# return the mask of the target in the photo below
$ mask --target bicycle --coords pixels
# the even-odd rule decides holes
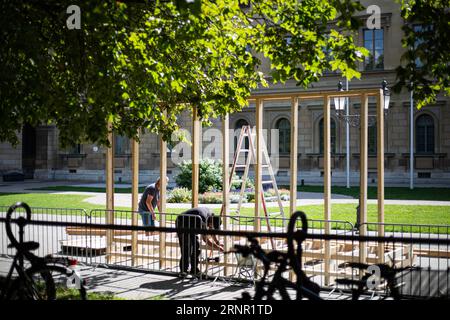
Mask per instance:
[[[307,231],[307,221],[306,216],[302,211],[297,211],[292,215],[288,225],[288,234],[287,238],[288,248],[288,253],[275,250],[268,253],[261,248],[258,241],[254,238],[249,237],[250,246],[234,245],[235,251],[246,257],[251,254],[263,262],[264,272],[261,279],[256,283],[255,290],[254,300],[263,300],[265,297],[268,300],[275,300],[274,294],[277,290],[283,300],[292,300],[287,288],[296,290],[296,299],[300,301],[304,297],[310,300],[323,300],[320,296],[320,287],[308,278],[301,267],[301,262],[302,250],[301,245],[305,238]],[[272,263],[277,264],[278,267],[274,274],[271,282],[267,282],[268,273]],[[296,282],[293,282],[283,277],[284,272],[293,270],[296,276]],[[299,217],[302,222],[302,226],[301,230],[295,231],[296,222]],[[252,298],[249,293],[243,293],[242,300],[248,300]],[[294,240],[297,242],[297,249],[295,250]]]
[[[9,208],[6,215],[5,226],[7,235],[11,243],[7,248],[15,248],[16,252],[10,269],[6,278],[3,282],[3,286],[0,296],[0,300],[56,300],[61,289],[67,294],[67,289],[73,289],[73,295],[80,300],[86,300],[87,296],[83,281],[77,271],[69,267],[77,264],[75,260],[63,257],[54,257],[50,255],[43,257],[39,257],[30,252],[39,249],[39,243],[32,241],[24,242],[24,231],[25,227],[31,220],[31,208],[25,203],[18,202]],[[24,208],[27,217],[19,216],[14,222],[19,226],[19,240],[15,239],[11,226],[12,222],[12,214],[19,208]],[[29,262],[31,266],[25,269],[25,259]],[[17,274],[17,277],[13,278],[14,270]]]
[[[360,270],[360,272],[365,271],[360,280],[350,279],[335,279],[336,283],[351,287],[352,293],[352,300],[359,300],[362,295],[372,289],[381,284],[385,284],[386,292],[388,293],[384,298],[391,297],[395,300],[401,300],[402,298],[400,288],[403,284],[397,282],[397,274],[407,270],[419,270],[419,267],[408,267],[398,268],[392,267],[386,264],[376,264],[370,265],[365,263],[353,262],[346,262],[339,265],[340,268],[347,267]],[[378,271],[378,274],[373,273],[374,269]]]

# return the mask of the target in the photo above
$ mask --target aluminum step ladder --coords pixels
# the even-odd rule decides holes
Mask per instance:
[[[256,167],[256,145],[255,147],[256,129],[252,130],[250,126],[243,126],[239,136],[237,146],[229,176],[229,188],[228,192],[231,193],[233,183],[240,183],[241,185],[237,207],[234,213],[237,219],[241,220],[240,212],[245,194],[245,189],[248,178],[250,167],[253,163]],[[263,209],[267,224],[268,231],[271,232],[270,217],[279,216],[285,218],[283,206],[273,170],[268,153],[266,144],[262,142],[262,177],[269,176],[267,179],[261,179],[261,200]],[[266,204],[266,198],[264,192],[264,186],[270,186],[274,189],[278,204],[279,211],[274,213],[269,213]],[[241,178],[237,179],[234,178],[237,168],[244,168],[244,172]],[[244,163],[239,163],[240,157],[244,154]],[[248,219],[247,222],[254,221],[249,217],[242,217],[244,219]],[[248,147],[245,146],[244,140],[248,138]],[[283,227],[285,227],[286,222],[283,218]],[[267,173],[263,173],[266,169]],[[223,205],[221,211],[223,213]]]

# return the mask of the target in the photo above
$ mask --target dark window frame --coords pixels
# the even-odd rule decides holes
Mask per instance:
[[[365,58],[364,63],[364,71],[384,70],[384,65],[385,47],[384,40],[385,36],[384,34],[385,32],[383,27],[379,29],[363,29],[363,46],[370,52],[369,56]],[[375,59],[377,49],[376,42],[377,40],[381,40],[382,47],[381,48],[381,64],[379,65]],[[371,33],[371,40],[365,35]],[[381,34],[381,39],[377,38],[377,34]],[[371,42],[371,48],[368,48],[367,44]]]
[[[291,141],[290,137],[291,133],[291,126],[290,121],[286,118],[281,118],[277,120],[275,127],[278,131],[278,134],[279,154],[290,154],[290,147]],[[287,122],[287,126],[280,127],[280,123],[281,124],[285,125]]]
[[[337,143],[337,126],[336,122],[332,117],[330,120],[330,126],[331,132],[330,130],[331,149],[331,153],[334,154],[336,153]],[[324,122],[324,118],[322,117],[319,121],[318,128],[319,126],[319,153],[322,154],[324,153],[324,126],[323,128]]]
[[[427,114],[422,114],[417,117],[415,121],[415,150],[417,154],[434,154],[435,144],[436,143],[435,138],[435,120],[431,115]],[[429,120],[429,123],[425,122]]]

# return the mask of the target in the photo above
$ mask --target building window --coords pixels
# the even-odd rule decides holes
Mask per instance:
[[[290,123],[288,119],[283,118],[279,120],[278,120],[276,124],[276,129],[278,130],[279,136],[279,153],[281,154],[285,154],[290,153],[290,132],[291,134],[290,127]]]
[[[81,153],[81,144],[75,144],[71,146],[68,149],[68,153],[72,155],[80,155]]]
[[[374,126],[369,126],[368,129],[368,153],[371,154],[376,154],[377,152],[377,128],[374,124]]]
[[[364,47],[369,51],[369,55],[365,59],[365,65],[364,70],[380,70],[384,69],[384,29],[365,29],[363,34],[364,36]]]
[[[430,154],[434,153],[435,142],[434,133],[435,128],[434,127],[434,121],[432,117],[427,114],[419,116],[416,120],[416,153],[426,154]]]
[[[335,119],[330,119],[330,124],[331,130],[330,134],[331,138],[331,153],[336,153],[336,124],[334,120]],[[324,153],[324,119],[322,118],[319,123],[319,142],[320,140],[319,149],[319,153],[322,154]]]
[[[413,30],[415,34],[415,40],[413,48],[416,53],[416,55],[415,64],[416,68],[422,68],[424,63],[420,56],[417,56],[417,51],[419,51],[420,53],[419,47],[424,41],[425,37],[427,37],[426,33],[429,33],[431,30],[431,26],[423,25],[419,24],[413,26]]]
[[[114,148],[114,150],[115,156],[119,156],[129,154],[130,152],[130,139],[125,136],[117,135],[115,135]]]

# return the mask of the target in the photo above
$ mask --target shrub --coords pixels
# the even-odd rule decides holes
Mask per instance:
[[[247,177],[245,188],[246,189],[254,189],[254,182],[251,178]],[[233,182],[232,185],[232,189],[235,190],[240,190],[242,183],[243,182]],[[243,179],[240,177],[235,174],[234,175],[233,180]]]
[[[217,193],[212,192],[209,192],[199,195],[199,202],[205,204],[221,204],[222,202],[222,193],[219,192]]]
[[[218,191],[222,190],[222,163],[219,161],[215,161],[211,159],[201,159],[199,166],[199,193],[204,193],[210,191]],[[192,163],[189,159],[189,161],[183,161],[179,166],[180,172],[175,179],[176,183],[181,187],[191,189],[192,183]]]
[[[245,193],[246,197],[249,203],[250,202],[254,202],[255,198],[255,196],[254,192],[247,192],[249,193]]]
[[[192,198],[191,192],[189,189],[185,188],[174,188],[169,194],[167,198],[167,202],[170,203],[187,203],[191,202]]]
[[[290,195],[290,191],[287,189],[278,189],[280,196],[286,195]],[[267,195],[268,194],[267,196],[276,196],[275,189],[271,188],[266,191]]]
[[[237,203],[239,202],[239,198],[240,198],[239,194],[232,194],[234,195],[230,195],[230,203]],[[244,196],[242,200],[242,203],[246,203],[247,202],[247,198],[245,193]]]

